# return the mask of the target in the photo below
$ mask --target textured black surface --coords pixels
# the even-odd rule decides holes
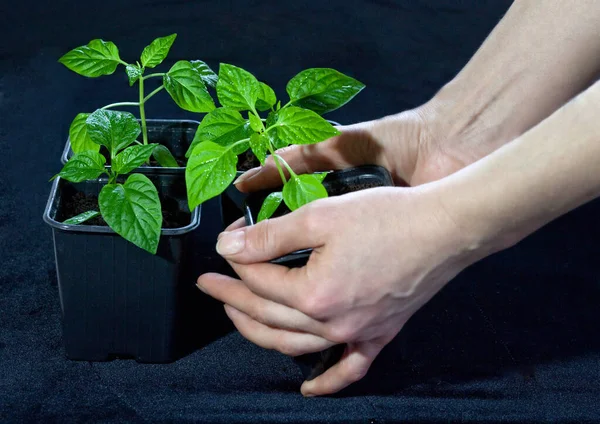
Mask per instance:
[[[506,1],[383,1],[210,2],[149,0],[86,2],[2,1],[0,17],[0,132],[2,160],[0,179],[0,422],[205,422],[209,423],[254,422],[441,422],[458,421],[483,422],[599,421],[598,400],[600,389],[600,325],[597,312],[600,299],[598,251],[600,203],[594,202],[556,221],[522,243],[465,271],[412,319],[400,336],[380,355],[366,380],[337,397],[304,400],[297,392],[302,379],[291,359],[248,343],[237,333],[226,333],[192,355],[170,365],[141,365],[129,360],[100,363],[73,362],[65,360],[60,331],[60,313],[50,229],[40,219],[51,186],[46,182],[57,170],[69,123],[77,112],[91,111],[98,105],[135,99],[136,91],[128,88],[122,69],[116,76],[90,80],[74,75],[55,62],[65,51],[98,36],[118,43],[123,58],[133,59],[153,37],[179,32],[169,64],[177,59],[197,57],[216,67],[221,60],[246,67],[281,93],[289,76],[309,66],[332,66],[365,82],[368,88],[352,103],[329,117],[346,123],[377,117],[421,104],[458,71],[508,7]],[[162,92],[148,107],[148,117],[198,119],[195,115],[177,110]],[[198,324],[199,335],[222,321],[223,314]]]

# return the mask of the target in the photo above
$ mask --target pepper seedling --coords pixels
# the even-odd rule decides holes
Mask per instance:
[[[135,63],[127,63],[120,58],[118,48],[113,42],[96,39],[67,53],[58,61],[74,72],[87,77],[97,77],[113,74],[119,65],[123,65],[131,87],[137,82],[139,87],[139,100],[135,102],[120,102],[107,105],[100,109],[106,110],[117,107],[138,106],[139,110],[143,144],[149,145],[145,111],[145,105],[147,101],[162,90],[165,89],[180,108],[193,112],[206,113],[215,109],[214,102],[206,86],[216,87],[217,76],[205,62],[198,60],[188,61],[182,60],[177,62],[165,73],[155,73],[144,75],[147,68],[154,68],[162,63],[167,56],[176,37],[176,33],[156,39],[143,49],[140,60]],[[72,151],[76,154],[86,151],[99,151],[100,145],[94,142],[88,135],[86,123],[90,113],[79,113],[71,123],[69,133]],[[169,150],[163,145],[157,145],[152,156],[162,167],[178,167],[177,162]],[[145,93],[145,81],[152,78],[162,78],[162,84],[147,95]]]
[[[148,177],[135,173],[128,176],[123,184],[118,180],[118,176],[125,176],[148,160],[158,144],[143,144],[136,140],[141,132],[140,124],[131,113],[108,110],[97,110],[88,117],[85,122],[87,133],[93,143],[106,147],[110,155],[112,166],[106,168],[106,158],[97,151],[89,150],[75,154],[64,166],[62,170],[53,179],[59,176],[64,179],[75,183],[96,179],[105,173],[108,177],[107,184],[102,187],[98,199],[100,211],[88,211],[64,221],[67,224],[80,224],[100,214],[111,229],[127,240],[153,254],[157,251],[162,222],[161,204],[156,187]]]
[[[316,144],[337,135],[339,131],[319,115],[335,110],[347,103],[365,87],[362,83],[333,69],[325,68],[313,68],[302,71],[289,81],[286,88],[290,100],[282,108],[272,88],[245,70],[229,64],[221,64],[216,87],[217,96],[221,106],[206,115],[199,126],[192,143],[186,155],[189,159],[186,168],[186,183],[190,210],[209,199],[222,193],[235,179],[238,156],[250,149],[263,166],[269,153],[272,157],[281,177],[283,187],[282,191],[272,193],[265,199],[258,216],[259,221],[271,217],[282,201],[292,211],[316,199],[327,197],[327,192],[322,182],[326,174],[313,174],[297,175],[294,171],[276,151],[291,144]],[[269,112],[264,120],[258,112]],[[283,166],[288,170],[289,180],[285,175]],[[240,113],[247,112],[247,119]]]

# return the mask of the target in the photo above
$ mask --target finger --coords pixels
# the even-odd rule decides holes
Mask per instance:
[[[280,150],[276,153],[283,158],[297,174],[301,174],[332,170],[336,170],[375,162],[372,137],[370,133],[371,122],[348,126],[336,127],[342,134],[320,143],[309,145],[294,145]],[[269,157],[263,166],[248,171],[234,182],[237,189],[243,192],[250,192],[262,189],[277,187],[281,185],[281,178],[277,167],[272,157]],[[289,171],[283,169],[287,176]]]
[[[262,221],[252,226],[242,228],[224,233],[219,237],[216,249],[218,253],[229,261],[246,264],[267,261],[300,249],[320,247],[324,244],[325,235],[315,228],[318,224],[315,220],[321,219],[310,213],[308,207],[303,207],[292,213],[276,218]]]
[[[243,284],[247,286],[250,291],[263,298],[288,307],[304,312],[307,298],[311,294],[308,286],[307,267],[295,268],[289,268],[285,266],[267,263],[259,263],[247,265],[238,264],[230,261],[229,263],[240,278]]]
[[[223,232],[219,234],[219,238],[223,233],[234,231],[243,227],[246,226],[245,218],[241,217],[228,226]]]
[[[361,379],[365,376],[373,361],[383,347],[382,343],[370,341],[368,342],[361,342],[348,345],[340,361],[334,365],[323,374],[314,379],[309,381],[305,381],[301,387],[301,393],[307,397],[333,394]]]
[[[256,321],[247,315],[229,305],[225,305],[225,311],[240,333],[247,339],[261,347],[268,349],[273,349],[290,356],[296,356],[323,350],[334,345],[333,343],[323,338],[311,334],[272,328]]]
[[[251,292],[245,284],[238,280],[221,274],[208,273],[198,277],[198,287],[207,294],[233,307],[259,322],[270,327],[304,332],[318,335],[322,333],[323,324],[311,318],[297,310],[262,298]]]

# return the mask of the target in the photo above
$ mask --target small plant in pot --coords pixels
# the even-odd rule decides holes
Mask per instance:
[[[151,155],[159,166],[173,168],[182,168],[185,160],[184,155],[190,143],[197,125],[197,121],[153,120],[146,119],[145,106],[150,99],[164,89],[178,106],[186,111],[204,113],[211,111],[216,108],[207,87],[216,87],[217,76],[206,63],[200,60],[179,60],[166,72],[145,74],[148,69],[157,67],[165,60],[176,38],[176,33],[168,36],[157,38],[142,51],[139,62],[127,63],[120,58],[117,46],[113,42],[96,39],[85,45],[72,50],[58,60],[71,70],[83,76],[92,78],[113,74],[120,65],[124,65],[130,87],[137,83],[139,88],[137,101],[119,102],[103,106],[102,110],[124,107],[138,107],[142,136],[142,144],[146,145],[150,142],[158,143]],[[98,152],[101,147],[88,136],[86,123],[89,113],[79,113],[70,124],[69,137],[62,159],[64,163],[75,154],[92,150]],[[146,81],[152,79],[161,79],[159,86],[146,95]]]
[[[142,362],[172,362],[200,346],[204,335],[199,335],[196,326],[213,307],[195,290],[194,279],[202,270],[196,257],[198,239],[192,234],[200,225],[200,208],[188,210],[183,169],[168,147],[151,141],[143,104],[164,88],[181,108],[198,112],[214,110],[214,103],[205,85],[215,84],[216,76],[204,63],[179,61],[165,74],[144,75],[145,69],[156,66],[164,60],[176,35],[156,39],[145,48],[138,63],[128,64],[120,59],[116,46],[110,42],[95,40],[66,54],[59,61],[83,76],[96,77],[114,73],[119,64],[124,65],[131,84],[138,82],[140,101],[108,105],[90,114],[78,114],[70,128],[71,152],[61,171],[55,177],[43,219],[52,227],[63,320],[63,336],[67,357],[80,360],[107,360],[116,357],[130,357]],[[143,86],[144,78],[162,77],[163,84],[146,97]],[[161,168],[147,166],[153,156],[160,165],[178,167],[167,173],[157,171]],[[139,121],[132,113],[112,110],[120,106],[139,106]],[[182,159],[192,137],[180,150]]]
[[[237,156],[243,154],[246,159],[248,148],[262,165],[270,154],[281,176],[282,190],[255,193],[249,196],[245,202],[246,224],[251,225],[262,220],[288,213],[318,199],[372,187],[394,185],[388,171],[380,167],[368,166],[336,172],[298,175],[276,151],[292,144],[316,144],[337,135],[339,131],[321,116],[344,105],[364,88],[363,84],[332,69],[313,68],[303,71],[289,81],[286,88],[290,99],[282,108],[272,89],[244,70],[230,65],[221,64],[217,86],[217,94],[222,107],[208,113],[201,123],[188,153],[189,159],[186,171],[186,180],[190,209],[219,194],[228,188],[236,175]],[[345,348],[342,344],[320,352],[296,358],[306,379],[313,379],[339,360]],[[290,253],[271,262],[291,266],[304,266],[311,250]],[[259,114],[259,110],[268,112],[265,119]],[[242,115],[241,111],[247,112],[247,119]]]

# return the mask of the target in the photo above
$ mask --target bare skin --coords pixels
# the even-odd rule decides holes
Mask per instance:
[[[600,124],[596,117],[600,104],[600,84],[589,85],[600,66],[596,24],[600,16],[600,2],[584,1],[573,4],[557,0],[541,2],[518,0],[462,72],[423,107],[386,118],[342,128],[342,135],[320,144],[289,148],[281,154],[297,173],[336,169],[368,163],[387,167],[400,187],[372,189],[317,201],[287,215],[247,228],[239,221],[220,235],[217,248],[240,276],[240,280],[216,274],[202,274],[197,283],[203,291],[223,301],[229,317],[245,337],[261,346],[291,355],[318,351],[338,343],[349,343],[342,360],[317,379],[304,383],[300,391],[306,396],[331,394],[362,378],[381,349],[399,332],[410,317],[462,269],[488,255],[512,245],[551,220],[600,194]],[[272,162],[260,170],[249,170],[237,185],[244,192],[281,184]],[[296,249],[311,247],[315,249],[305,267],[295,269],[269,264],[269,260]],[[583,89],[583,93],[564,106],[560,106]]]

